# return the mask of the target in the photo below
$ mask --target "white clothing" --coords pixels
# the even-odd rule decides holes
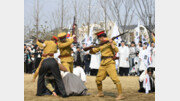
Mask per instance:
[[[129,53],[130,55],[129,48],[127,46],[123,46],[122,48],[122,45],[119,49],[119,53],[118,51],[119,57],[119,67],[122,67],[129,68],[129,60],[126,60],[128,58],[129,59]]]
[[[152,58],[151,65],[150,63],[149,67],[154,67],[155,69],[155,48],[153,48],[152,51],[151,60]]]
[[[61,76],[62,78],[66,76],[69,72],[60,71]]]
[[[82,81],[86,82],[86,76],[84,70],[83,71],[82,67],[78,66],[74,68],[73,69],[73,74],[74,74],[79,77]]]
[[[136,47],[137,49],[137,51],[141,52],[139,51],[143,50],[143,48],[138,46]]]
[[[99,51],[97,54],[91,54],[90,68],[93,69],[99,69],[101,60],[101,55]]]
[[[139,62],[139,57],[137,55],[134,59],[134,62],[135,66],[134,66],[135,68],[135,72],[138,72],[140,61]],[[137,63],[137,64],[136,65],[136,63]]]
[[[59,62],[57,63],[61,63],[60,59],[58,57],[60,54],[60,52],[58,48],[57,53],[54,53],[54,58]]]
[[[142,70],[146,70],[147,69],[149,65],[150,55],[147,49],[143,49],[145,50],[141,50],[139,54],[140,64],[139,70],[142,71]]]

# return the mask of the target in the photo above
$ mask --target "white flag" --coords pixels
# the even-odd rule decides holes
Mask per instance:
[[[111,38],[119,35],[120,34],[118,28],[117,24],[115,22],[114,25],[112,29]],[[114,40],[117,44],[118,46],[118,43],[122,42],[121,41],[121,37],[119,37]]]
[[[135,36],[134,39],[135,37],[134,41],[135,39],[135,44],[138,45],[139,41],[140,28],[140,22],[138,20],[138,25],[135,29]]]
[[[145,89],[145,93],[148,94],[149,92],[149,90],[151,90],[150,84],[150,80],[148,79],[150,79],[148,74],[146,74],[146,77],[143,82],[143,86]]]

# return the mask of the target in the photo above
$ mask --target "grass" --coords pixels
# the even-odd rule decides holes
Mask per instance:
[[[115,101],[115,98],[117,94],[116,86],[115,86],[112,81],[108,76],[103,82],[103,91],[105,96],[103,97],[95,97],[95,96],[97,93],[97,89],[95,81],[96,76],[87,76],[87,81],[86,86],[88,89],[88,93],[92,94],[89,96],[73,96],[66,98],[57,97],[51,96],[44,96],[38,97],[40,96],[34,96],[36,95],[37,85],[37,79],[35,83],[33,82],[32,81],[32,74],[24,74],[24,101]],[[122,85],[123,91],[123,95],[127,98],[122,101],[155,101],[155,93],[148,93],[150,94],[141,93],[137,92],[139,88],[139,86],[138,77],[132,76],[125,77],[121,77],[119,76],[120,81]]]

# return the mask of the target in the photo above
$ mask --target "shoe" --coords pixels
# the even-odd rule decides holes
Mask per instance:
[[[122,100],[126,98],[121,94],[117,96],[116,99],[117,100]]]
[[[99,93],[95,96],[100,97],[104,97],[104,95],[102,91],[101,92],[97,92]]]

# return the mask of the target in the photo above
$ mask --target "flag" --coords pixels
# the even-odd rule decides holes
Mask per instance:
[[[135,29],[135,36],[134,39],[135,37],[134,41],[135,39],[135,44],[138,45],[139,41],[140,28],[140,21],[138,21],[138,24],[136,28]]]
[[[119,35],[120,34],[118,28],[117,24],[115,22],[114,25],[112,29],[111,38],[112,38]],[[121,41],[121,37],[119,37],[114,40],[117,44],[118,46],[118,43],[122,42]]]
[[[150,79],[148,74],[146,74],[146,77],[143,82],[143,86],[145,90],[145,93],[148,94],[149,92],[149,90],[151,90],[150,84],[150,80],[148,79]]]
[[[94,26],[93,24],[90,28],[89,34],[89,38],[90,42],[93,42],[93,30]]]
[[[71,36],[70,29],[70,25],[68,31],[68,32],[66,36],[66,38],[72,37]]]

